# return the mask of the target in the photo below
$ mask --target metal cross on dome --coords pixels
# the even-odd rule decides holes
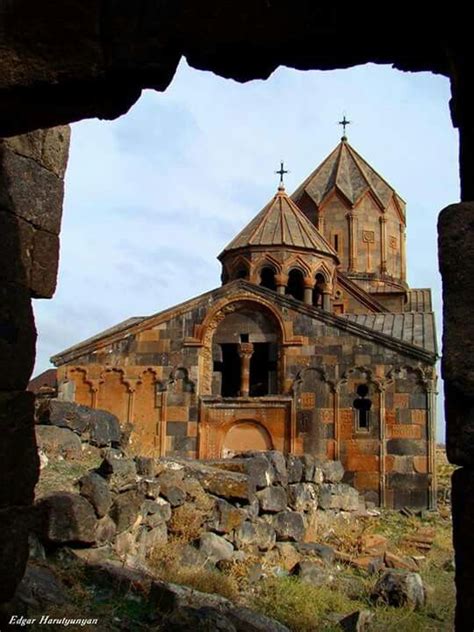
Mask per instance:
[[[352,123],[350,122],[352,121],[347,120],[345,114],[344,114],[342,120],[338,122],[338,124],[343,126],[343,135],[341,138],[341,140],[347,140],[346,131],[346,126]]]
[[[284,183],[283,178],[284,174],[290,173],[289,172],[289,171],[284,169],[284,163],[285,162],[281,161],[279,170],[275,171],[275,173],[280,175],[280,187],[284,187]]]

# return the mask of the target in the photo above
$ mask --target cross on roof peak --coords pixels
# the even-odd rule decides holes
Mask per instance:
[[[285,189],[284,184],[283,175],[289,173],[289,171],[284,169],[284,160],[280,161],[280,169],[276,171],[275,172],[275,173],[280,175],[280,180],[278,189],[280,190],[284,190]]]
[[[346,115],[344,114],[342,120],[338,122],[338,124],[343,126],[343,135],[341,138],[342,141],[347,141],[346,130],[346,126],[352,123],[350,121],[346,119]]]

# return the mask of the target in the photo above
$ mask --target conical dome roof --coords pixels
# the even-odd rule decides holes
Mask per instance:
[[[291,247],[314,250],[332,257],[338,261],[337,253],[316,228],[306,217],[286,193],[283,187],[280,187],[272,199],[248,225],[229,243],[220,256],[230,251],[254,246],[271,247]]]
[[[370,191],[383,210],[387,208],[393,196],[402,214],[405,205],[404,201],[396,192],[371,166],[344,138],[333,151],[310,175],[297,189],[290,197],[297,203],[305,193],[312,199],[317,206],[321,205],[329,194],[335,189],[339,192],[354,206],[364,194]]]

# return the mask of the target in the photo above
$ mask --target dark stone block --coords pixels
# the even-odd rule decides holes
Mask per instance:
[[[36,332],[29,290],[18,285],[2,284],[0,288],[0,390],[6,391],[11,390],[21,390],[26,388],[33,369],[35,353]]]
[[[409,398],[410,404],[410,408],[415,409],[427,409],[427,393],[412,393]]]
[[[174,440],[174,449],[177,451],[182,452],[197,451],[197,437],[186,437],[176,436]]]
[[[136,364],[141,366],[146,365],[169,366],[169,354],[164,352],[162,353],[140,353],[136,355]]]
[[[189,421],[197,421],[198,419],[198,407],[196,406],[191,406],[189,409]]]
[[[411,424],[412,423],[411,414],[411,410],[407,409],[399,408],[396,411],[397,419],[399,423]]]
[[[456,579],[457,602],[455,622],[457,631],[473,630],[474,620],[474,571],[473,567],[474,553],[474,541],[473,537],[474,529],[474,470],[470,468],[460,468],[453,473],[452,480],[453,542],[454,540]]]
[[[425,442],[421,440],[403,439],[390,439],[387,443],[387,454],[400,455],[426,455],[427,446]]]
[[[38,479],[39,471],[39,464],[34,427],[34,395],[29,392],[12,392],[0,394],[0,426],[2,430],[2,438],[0,442],[0,507],[12,505],[20,506],[29,505],[33,502],[34,492],[34,487]]]
[[[15,506],[5,509],[0,509],[0,602],[9,601],[13,596],[17,586],[23,576],[28,558],[29,553],[28,536],[29,531],[32,520],[32,512],[30,508],[20,507]]]
[[[167,434],[168,436],[179,437],[187,437],[187,422],[183,421],[184,422],[178,421],[175,421],[166,423]]]

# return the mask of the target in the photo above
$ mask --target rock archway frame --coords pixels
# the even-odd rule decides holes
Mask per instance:
[[[28,246],[20,229],[21,208],[18,198],[7,194],[7,210],[17,221],[3,238],[9,254],[1,286],[1,317],[5,325],[0,343],[0,414],[3,428],[2,449],[17,456],[15,464],[0,457],[3,486],[0,509],[3,527],[0,539],[0,599],[9,599],[24,571],[27,554],[27,522],[38,472],[38,459],[34,456],[33,401],[24,391],[33,366],[35,332],[29,297],[52,297],[56,275],[62,177],[66,158],[63,152],[56,165],[46,166],[45,156],[54,132],[33,131],[90,117],[114,118],[126,112],[139,97],[143,88],[163,90],[169,85],[181,56],[185,55],[191,66],[241,81],[267,78],[280,64],[299,69],[331,70],[370,62],[392,64],[399,70],[436,72],[451,78],[451,114],[454,126],[459,129],[460,147],[459,160],[462,202],[444,208],[439,217],[439,248],[444,300],[443,370],[449,459],[462,467],[453,476],[453,512],[458,602],[456,630],[472,629],[474,606],[474,546],[471,536],[474,526],[474,325],[470,316],[474,299],[474,127],[472,113],[474,102],[474,52],[470,44],[470,17],[459,8],[446,9],[411,5],[409,15],[401,4],[386,15],[365,5],[336,5],[305,0],[297,4],[280,1],[244,0],[237,5],[208,0],[197,3],[173,0],[157,3],[102,0],[29,3],[24,0],[3,3],[0,13],[0,37],[3,43],[0,64],[0,136],[29,133],[27,141],[6,140],[1,143],[0,174],[3,189],[11,193],[12,160],[26,158],[47,171],[34,181],[26,199],[45,195],[48,178],[56,195],[54,232],[38,231],[49,255],[41,261],[44,245],[31,257],[48,275],[47,284],[40,281],[34,264],[29,268],[24,256]]]

